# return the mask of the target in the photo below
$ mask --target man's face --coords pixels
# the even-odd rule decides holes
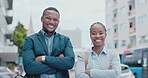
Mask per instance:
[[[45,32],[49,33],[53,33],[56,29],[59,23],[60,14],[57,12],[53,10],[47,10],[44,12],[44,16],[42,16],[41,21],[42,21],[43,29]]]

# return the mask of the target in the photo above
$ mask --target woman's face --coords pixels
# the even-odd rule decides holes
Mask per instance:
[[[96,24],[93,26],[92,27],[90,30],[90,37],[92,42],[94,46],[95,47],[99,47],[104,46],[104,42],[106,37],[106,33],[105,29],[102,25],[98,24]]]

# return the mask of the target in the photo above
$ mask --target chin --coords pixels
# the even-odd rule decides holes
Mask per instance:
[[[102,47],[104,45],[98,44],[94,45],[94,46],[98,47]]]

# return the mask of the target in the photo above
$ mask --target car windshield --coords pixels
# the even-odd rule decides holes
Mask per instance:
[[[122,71],[120,72],[125,73],[129,72],[129,71],[128,67],[124,66],[121,66]]]

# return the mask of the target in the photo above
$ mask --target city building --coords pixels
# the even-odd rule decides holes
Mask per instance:
[[[108,34],[107,37],[106,43],[109,49],[110,48],[114,48],[120,53],[127,49],[131,49],[136,48],[148,46],[148,12],[148,0],[106,0],[106,19],[107,33]]]
[[[82,48],[82,33],[80,29],[78,28],[77,28],[73,30],[66,30],[58,28],[57,31],[58,32],[69,37],[71,41],[74,48]]]
[[[18,55],[17,51],[19,49],[14,45],[13,44],[11,41],[12,39],[12,34],[14,33],[9,30],[9,26],[11,25],[13,17],[11,15],[13,4],[13,0],[0,0],[0,66],[2,66],[6,65],[7,62],[17,62],[18,60]]]

